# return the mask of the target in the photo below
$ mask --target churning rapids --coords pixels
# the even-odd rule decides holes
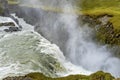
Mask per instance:
[[[0,78],[7,77],[5,76],[12,75],[23,75],[27,73],[34,72],[41,72],[41,69],[39,68],[41,64],[39,61],[39,57],[40,58],[38,54],[33,54],[39,51],[41,52],[40,48],[49,48],[47,49],[43,49],[43,52],[49,53],[55,56],[58,60],[65,68],[67,71],[67,73],[58,73],[62,76],[64,76],[68,74],[78,74],[78,73],[87,75],[93,72],[95,72],[99,70],[102,70],[106,72],[109,72],[116,77],[120,77],[120,69],[119,71],[120,65],[120,60],[112,55],[112,53],[107,50],[106,46],[102,46],[98,45],[93,41],[92,42],[91,36],[93,35],[92,31],[93,30],[86,25],[82,26],[81,26],[77,19],[78,19],[79,16],[75,13],[74,12],[75,5],[73,0],[28,0],[20,0],[22,1],[20,5],[30,5],[34,7],[39,5],[40,7],[45,6],[51,6],[56,8],[61,8],[62,12],[63,13],[57,13],[38,11],[38,9],[36,9],[36,13],[38,14],[39,20],[34,26],[36,26],[35,28],[32,26],[28,24],[23,20],[18,18],[20,25],[22,25],[23,29],[22,31],[13,33],[5,33],[1,32],[0,35]],[[31,14],[28,11],[23,9],[27,14]],[[63,53],[61,52],[57,46],[59,46]],[[51,44],[49,41],[56,44],[58,45]],[[43,42],[38,42],[36,41],[40,40]],[[45,39],[41,36],[43,36],[47,39]],[[37,48],[36,45],[40,45]],[[40,33],[41,35],[37,34]],[[73,12],[72,13],[72,14],[69,13]],[[43,38],[42,40],[41,37]]]

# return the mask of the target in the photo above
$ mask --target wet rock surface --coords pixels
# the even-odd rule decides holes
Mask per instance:
[[[84,15],[79,18],[81,22],[82,20],[83,23],[81,24],[86,24],[87,22],[89,26],[93,28],[95,33],[96,33],[95,36],[97,37],[95,37],[97,41],[103,44],[107,44],[113,46],[120,46],[120,30],[115,28],[115,27],[111,21],[110,21],[112,17],[113,19],[113,15],[105,14],[101,14],[103,15],[95,15],[97,16],[93,15]]]
[[[14,18],[14,17],[10,15],[11,13],[10,12],[10,8],[8,4],[8,1],[6,0],[0,0],[0,16],[3,16],[12,18],[18,25],[19,26],[20,26],[18,20]],[[7,23],[3,24],[5,23],[1,24],[0,22],[0,26],[10,26],[8,25],[13,26],[15,25],[11,23]],[[14,9],[17,10],[17,8]]]
[[[14,26],[16,25],[12,22],[8,22],[4,23],[0,23],[0,26]]]
[[[10,32],[14,32],[21,31],[22,30],[22,26],[19,25],[19,22],[15,23],[17,22],[12,18],[10,17],[6,17],[0,16],[0,31]],[[16,18],[16,20],[17,20],[17,19]]]
[[[4,29],[5,32],[15,32],[20,31],[22,30],[18,27],[9,27],[9,29]]]
[[[119,29],[115,29],[112,22],[110,22],[110,19],[114,16],[110,15],[105,14],[105,15],[96,16],[88,15],[84,15],[81,17],[80,18],[81,21],[83,21],[83,25],[84,24],[88,23],[89,26],[94,29],[95,34],[94,35],[95,41],[99,42],[104,45],[106,45],[107,44],[110,50],[110,51],[114,53],[113,55],[116,55],[114,56],[120,57],[120,30]]]

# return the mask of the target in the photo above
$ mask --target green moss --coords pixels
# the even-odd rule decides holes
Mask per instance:
[[[76,3],[81,7],[81,9],[84,15],[97,16],[95,17],[106,14],[108,15],[112,15],[113,16],[110,21],[112,24],[113,22],[113,27],[116,29],[120,29],[120,23],[119,25],[120,21],[120,0],[80,0],[82,1],[77,0],[80,1]]]
[[[25,76],[28,77],[29,77],[33,79],[34,80],[50,80],[50,78],[45,76],[41,73],[31,73]]]
[[[113,17],[110,21],[113,25],[114,27],[114,29],[120,30],[120,15],[117,15]]]
[[[83,11],[84,10],[90,10],[96,8],[100,8],[100,7],[104,8],[113,7],[118,7],[119,9],[120,1],[118,0],[76,0],[78,6],[79,6],[79,4]]]
[[[89,80],[113,80],[115,78],[113,77],[108,73],[104,73],[101,71],[95,73],[91,75],[90,74]]]
[[[31,73],[25,76],[28,77],[32,78],[32,80],[112,80],[115,78],[113,77],[108,73],[105,73],[101,71],[98,72],[97,72],[93,74],[89,75],[91,76],[79,75],[72,75],[65,77],[57,78],[53,78],[47,77],[40,73]]]

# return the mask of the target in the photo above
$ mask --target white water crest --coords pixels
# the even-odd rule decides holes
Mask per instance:
[[[38,26],[37,26],[35,30],[42,34],[45,37],[52,42],[57,44],[64,53],[65,57],[69,60],[74,64],[80,66],[78,67],[83,67],[87,70],[89,70],[95,72],[99,70],[103,70],[104,71],[109,72],[116,77],[120,77],[120,69],[119,71],[120,63],[120,59],[117,58],[113,56],[111,52],[106,48],[106,44],[105,46],[101,46],[92,41],[92,29],[87,26],[88,25],[82,26],[80,25],[78,19],[79,15],[78,15],[73,12],[74,10],[75,4],[72,3],[72,0],[36,0],[38,4],[39,2],[43,7],[44,5],[60,8],[64,11],[62,12],[64,13],[44,12],[44,10],[39,12],[37,9],[36,12],[38,12],[40,18],[40,22],[37,23]],[[31,0],[32,5],[35,6],[34,2],[35,1]],[[67,12],[70,13],[72,12],[72,14],[67,14]]]

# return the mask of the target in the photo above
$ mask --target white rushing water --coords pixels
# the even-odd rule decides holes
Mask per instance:
[[[44,73],[44,74],[52,77],[61,76],[65,76],[71,74],[79,74],[79,73],[87,75],[91,73],[85,70],[81,67],[78,67],[65,60],[65,58],[63,54],[60,50],[56,45],[51,43],[39,34],[38,33],[34,31],[34,26],[32,26],[28,24],[22,19],[20,19],[16,17],[19,21],[19,24],[23,27],[22,31],[18,32],[4,32],[1,28],[0,31],[0,79],[5,78],[3,77],[14,76],[18,76],[27,74],[31,72],[40,72]],[[0,23],[6,23],[3,21],[12,22],[15,24],[16,24],[13,20],[8,17],[0,17]],[[51,73],[51,67],[53,67],[52,71]],[[1,26],[4,27],[6,26]],[[6,27],[8,27],[7,25]]]
[[[37,9],[36,12],[38,12],[40,19],[39,26],[35,29],[40,33],[41,33],[49,40],[57,44],[61,49],[68,60],[69,60],[76,65],[81,66],[88,70],[95,72],[95,71],[102,70],[108,72],[109,72],[116,77],[120,77],[120,69],[119,71],[120,63],[120,59],[117,58],[112,55],[112,53],[107,50],[106,46],[101,46],[92,41],[92,29],[87,26],[88,25],[82,26],[80,25],[78,21],[78,18],[79,16],[73,12],[71,11],[74,11],[73,5],[75,8],[75,6],[76,5],[72,4],[72,0],[35,0],[37,1],[30,0],[30,3],[29,2],[25,3],[28,4],[28,3],[32,5],[35,6],[36,2],[41,5],[43,6],[47,4],[47,6],[58,7],[62,9],[63,11],[63,13],[56,14],[51,12],[47,12],[47,13],[40,11],[40,13]],[[67,12],[71,12],[73,13],[71,14],[67,14]]]

